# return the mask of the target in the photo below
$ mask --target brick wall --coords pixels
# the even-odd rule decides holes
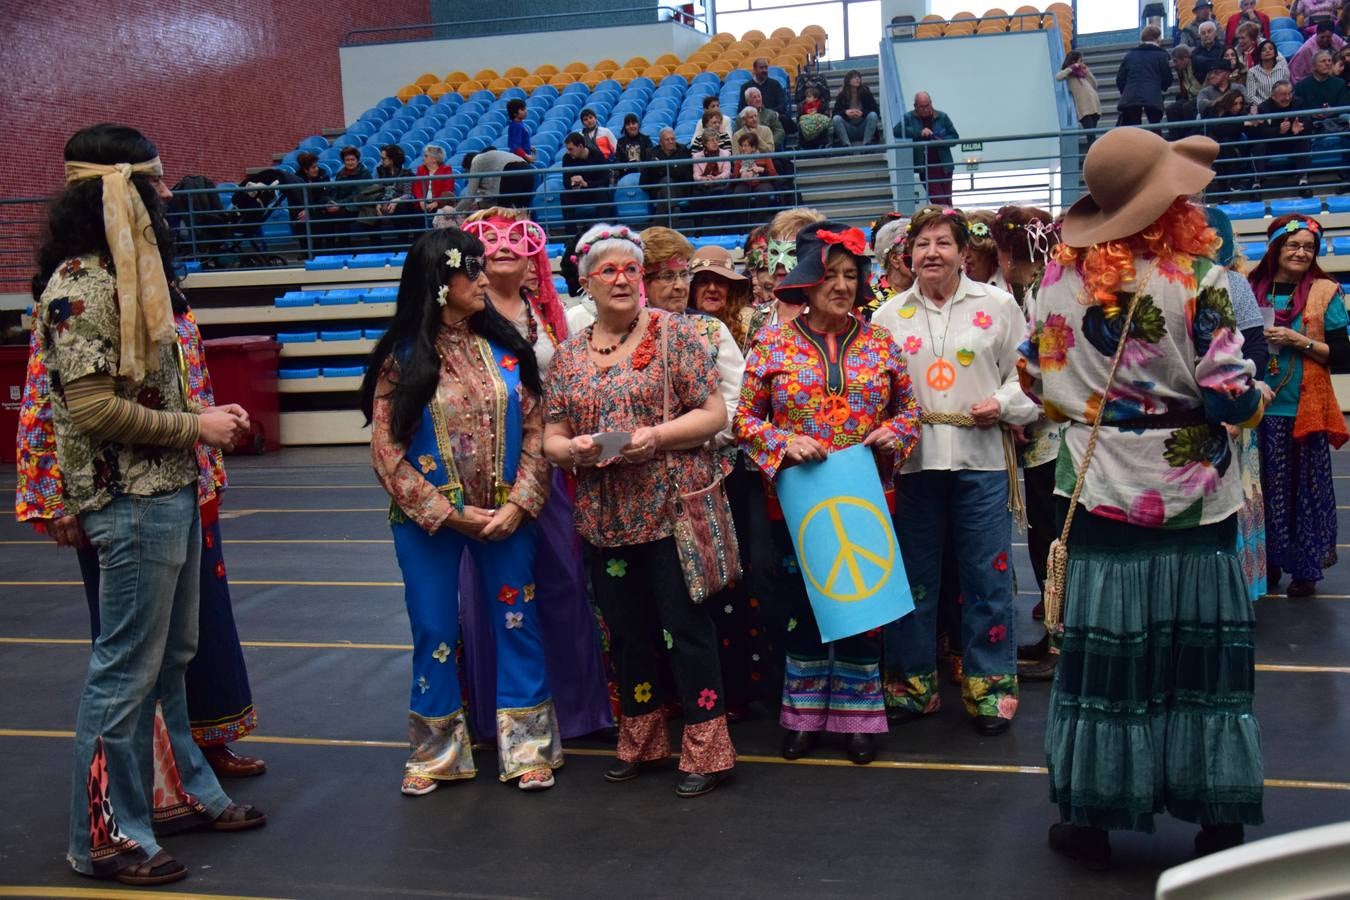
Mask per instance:
[[[237,181],[247,167],[270,163],[272,153],[292,148],[305,135],[343,125],[338,46],[344,34],[353,29],[429,22],[429,0],[291,2],[184,0],[67,0],[63,3],[13,4],[0,23],[4,60],[0,73],[0,131],[6,138],[10,163],[0,168],[0,199],[48,194],[61,184],[61,152],[67,137],[82,126],[116,120],[140,128],[159,145],[170,185],[188,173],[202,173],[217,181]],[[402,85],[388,85],[389,95]]]

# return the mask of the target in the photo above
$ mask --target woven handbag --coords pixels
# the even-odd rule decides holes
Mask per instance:
[[[1066,517],[1060,536],[1052,542],[1048,553],[1046,581],[1044,591],[1044,626],[1052,630],[1062,622],[1068,560],[1068,541],[1075,512],[1095,448],[1110,388],[1129,338],[1130,328],[1148,276],[1135,281],[1139,288],[1132,298],[1125,317],[1119,343],[1112,360],[1094,418],[1090,435],[1077,474]]]
[[[693,602],[700,603],[740,579],[742,574],[739,546],[721,474],[709,486],[697,491],[681,494],[673,465],[672,455],[668,450],[666,454],[666,465],[672,489],[672,498],[669,504],[674,526],[673,534],[686,586]],[[670,387],[668,345],[668,322],[662,322],[662,357],[664,386],[663,423],[670,420]]]

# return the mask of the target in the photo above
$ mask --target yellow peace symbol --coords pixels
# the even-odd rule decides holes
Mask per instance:
[[[874,517],[882,526],[884,532],[889,534],[890,518],[873,504],[857,497],[844,496],[827,499],[819,503],[804,516],[798,528],[797,541],[799,547],[803,547],[808,528],[818,515],[828,515],[830,525],[839,543],[839,550],[823,583],[809,565],[807,553],[799,553],[799,560],[803,574],[818,591],[830,599],[842,602],[854,602],[866,599],[874,594],[889,581],[894,564],[895,544],[887,540],[884,557],[870,549],[855,543],[848,537],[839,511],[841,507],[855,507]],[[858,562],[859,557],[877,567],[881,573],[874,583],[868,583]],[[853,586],[852,592],[836,591],[836,583],[846,570]]]

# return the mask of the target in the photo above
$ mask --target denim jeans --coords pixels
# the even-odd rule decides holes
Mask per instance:
[[[884,628],[887,704],[922,713],[936,708],[936,629],[946,536],[950,528],[960,581],[960,642],[963,652],[963,698],[969,714],[1011,718],[1016,706],[1014,611],[1012,606],[1011,515],[1008,509],[1008,474],[1004,471],[917,471],[899,477],[895,526],[906,571],[914,595],[915,611]]]
[[[855,120],[839,115],[834,116],[832,120],[836,146],[847,146],[871,143],[879,130],[880,120],[876,112],[868,112],[863,118]]]
[[[196,651],[198,625],[200,530],[196,483],[171,493],[148,497],[122,496],[80,519],[98,554],[101,578],[99,599],[101,630],[93,650],[79,708],[76,728],[68,861],[83,874],[104,875],[154,856],[160,850],[152,827],[153,737],[156,701],[160,704],[184,791],[212,819],[231,803],[192,738],[186,703],[184,672]]]

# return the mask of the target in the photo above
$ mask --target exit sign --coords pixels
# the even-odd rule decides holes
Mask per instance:
[[[982,141],[974,141],[970,142],[960,142],[960,150],[963,152],[979,152],[983,151],[983,145]]]

